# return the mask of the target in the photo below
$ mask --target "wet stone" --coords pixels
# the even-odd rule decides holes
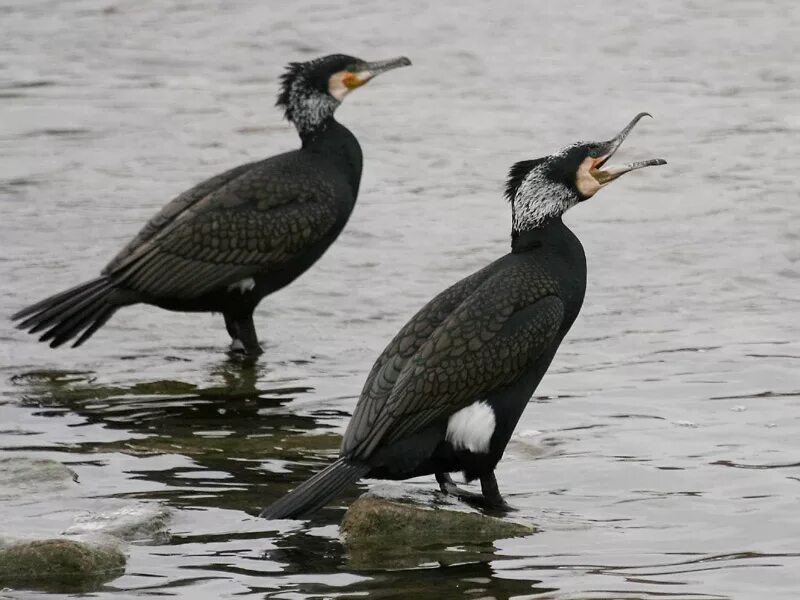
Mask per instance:
[[[407,537],[412,539],[437,540],[449,542],[465,542],[484,541],[528,535],[536,531],[532,525],[459,509],[434,508],[417,504],[413,502],[365,495],[356,500],[347,511],[341,525],[341,530],[348,543],[357,543],[363,541],[379,541],[381,537],[389,537],[395,540],[399,537]]]
[[[126,558],[118,546],[112,543],[90,543],[72,539],[55,538],[38,540],[22,540],[7,542],[0,541],[0,586],[18,588],[65,591],[70,590],[86,591],[97,588],[101,584],[117,577],[124,573]]]
[[[158,506],[145,505],[126,507],[107,512],[91,513],[76,518],[73,525],[63,532],[67,535],[86,534],[103,534],[127,541],[147,541],[153,543],[167,543],[170,537],[168,526],[171,515],[168,510]]]
[[[455,500],[435,502],[436,495],[412,497],[400,496],[388,490],[377,490],[361,496],[348,509],[339,527],[352,566],[359,569],[410,568],[433,561],[445,564],[474,560],[493,556],[495,540],[534,534],[537,529],[530,524],[514,520],[485,515]]]

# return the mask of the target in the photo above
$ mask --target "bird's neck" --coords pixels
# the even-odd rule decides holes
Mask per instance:
[[[548,173],[545,165],[538,165],[531,170],[520,185],[513,198],[512,205],[512,228],[520,231],[538,228],[551,219],[560,217],[565,212],[581,200],[574,189],[564,183],[552,180]]]
[[[540,247],[559,236],[563,236],[565,230],[567,229],[559,215],[547,218],[536,227],[518,230],[513,228],[511,236],[511,243],[512,253],[522,253]]]
[[[298,129],[302,144],[302,151],[319,155],[335,163],[336,167],[346,175],[355,196],[358,192],[362,170],[363,159],[360,145],[353,134],[331,116],[312,129],[302,131]]]

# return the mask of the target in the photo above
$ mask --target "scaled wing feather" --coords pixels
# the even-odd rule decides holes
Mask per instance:
[[[378,448],[422,429],[468,405],[483,396],[511,383],[523,374],[530,364],[551,346],[562,324],[564,308],[554,289],[543,288],[535,298],[503,285],[503,281],[490,278],[456,308],[401,366],[395,363],[387,374],[382,366],[378,374],[389,375],[374,380],[362,396],[343,443],[343,454],[365,460]],[[505,279],[513,282],[514,276]]]
[[[251,165],[246,170],[229,172],[231,178],[219,176],[197,187],[207,194],[199,199],[189,191],[175,200],[152,219],[128,247],[109,264],[104,272],[114,277],[115,283],[153,297],[194,298],[262,272],[279,268],[310,245],[326,236],[335,225],[337,217],[332,186],[322,178],[309,173],[302,190],[279,186],[264,190],[264,181],[270,176],[259,170],[270,166]],[[221,185],[211,190],[214,179]]]

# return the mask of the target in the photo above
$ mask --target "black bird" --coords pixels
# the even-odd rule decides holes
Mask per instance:
[[[17,327],[33,333],[44,331],[40,338],[54,348],[78,336],[72,347],[81,345],[121,307],[142,302],[175,311],[221,312],[232,341],[231,349],[253,355],[261,352],[252,316],[261,299],[291,282],[318,260],[345,226],[357,198],[362,170],[362,150],[353,134],[334,119],[334,112],[347,94],[382,72],[412,64],[404,57],[370,63],[347,55],[332,55],[301,63],[291,63],[282,77],[282,87],[277,103],[301,136],[302,148],[237,167],[202,182],[169,202],[105,268],[100,277],[48,298],[14,314],[11,319],[23,321]]]
[[[581,308],[585,292],[586,264],[582,245],[562,221],[562,214],[626,172],[666,162],[659,158],[616,167],[602,168],[645,113],[640,113],[610,142],[574,144],[551,156],[519,162],[511,168],[505,193],[512,206],[511,252],[437,295],[402,328],[373,365],[343,440],[338,460],[262,511],[266,518],[287,518],[311,514],[360,477],[401,479],[434,473],[443,492],[475,497],[485,508],[509,509],[499,491],[494,471],[522,413]],[[457,488],[448,474],[461,471],[467,480],[480,479],[482,497]]]

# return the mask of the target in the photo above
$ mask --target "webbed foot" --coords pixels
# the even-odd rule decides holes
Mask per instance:
[[[436,473],[436,479],[442,492],[446,494],[455,496],[467,504],[481,510],[492,513],[499,513],[503,514],[516,511],[514,507],[507,503],[499,491],[494,473],[480,477],[481,493],[466,490],[456,485],[448,473]]]

